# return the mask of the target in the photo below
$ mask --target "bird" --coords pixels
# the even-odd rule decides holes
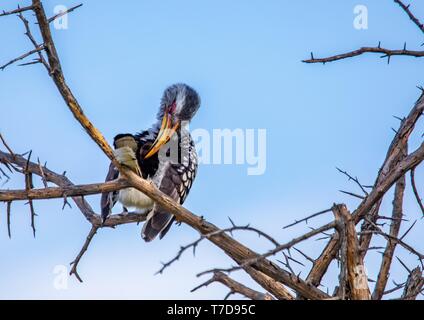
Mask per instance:
[[[129,133],[119,134],[114,137],[114,151],[117,161],[128,168],[141,177],[150,181],[161,191],[178,203],[183,204],[191,188],[196,176],[198,167],[198,158],[194,142],[189,131],[188,126],[200,107],[201,102],[200,97],[196,90],[184,83],[177,83],[166,88],[161,99],[159,108],[154,125],[149,129],[133,134]],[[112,212],[113,207],[118,201],[122,204],[125,212],[132,208],[139,213],[148,213],[147,217],[141,232],[142,238],[147,242],[154,240],[158,235],[161,240],[169,230],[175,220],[175,217],[143,193],[135,188],[126,188],[121,190],[102,194],[101,199],[101,216],[103,225]],[[110,181],[119,178],[119,170],[111,163],[105,181]]]

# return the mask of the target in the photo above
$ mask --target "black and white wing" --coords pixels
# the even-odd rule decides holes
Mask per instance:
[[[112,213],[112,209],[118,200],[119,191],[112,191],[114,192],[102,193],[101,198],[101,214],[102,222],[103,224],[106,220],[111,214]],[[111,163],[109,167],[109,170],[105,180],[105,182],[111,181],[117,179],[119,175],[119,172],[113,164]]]
[[[154,182],[160,190],[178,203],[183,204],[189,192],[196,175],[198,165],[197,160],[197,155],[192,141],[190,137],[186,151],[183,155],[181,163],[174,164],[169,162],[160,165],[153,179]],[[148,217],[146,222],[143,227],[142,232],[142,236],[145,241],[152,241],[159,233],[161,240],[169,230],[175,217],[159,206],[155,203],[153,208]]]

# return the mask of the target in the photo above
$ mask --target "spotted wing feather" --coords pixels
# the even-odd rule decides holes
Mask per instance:
[[[159,172],[163,170],[160,174],[161,178],[158,184],[158,189],[179,203],[183,204],[190,190],[196,175],[197,169],[197,155],[193,143],[190,138],[187,151],[180,164],[167,163],[165,168],[159,168]],[[159,233],[161,240],[169,230],[172,224],[175,219],[173,215],[167,212],[166,210],[155,204],[142,231],[142,236],[145,241],[152,241]]]
[[[102,193],[101,198],[101,214],[102,222],[103,224],[110,215],[111,215],[112,211],[112,209],[118,200],[118,191],[114,191],[112,192]],[[109,167],[109,170],[105,180],[106,182],[114,180],[118,178],[119,174],[119,172],[113,164],[111,163]]]

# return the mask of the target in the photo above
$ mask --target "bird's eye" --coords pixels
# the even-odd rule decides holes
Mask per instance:
[[[173,114],[175,112],[176,108],[176,103],[175,100],[169,108],[169,113]]]

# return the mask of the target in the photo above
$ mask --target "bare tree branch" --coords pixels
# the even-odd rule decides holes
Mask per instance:
[[[420,22],[418,18],[416,18],[414,14],[409,10],[410,5],[406,5],[400,0],[394,0],[394,2],[398,4],[407,14],[412,21],[416,24],[421,31],[422,32],[424,33],[424,27],[423,23]]]
[[[10,226],[11,220],[11,204],[12,204],[11,202],[7,202],[7,223],[8,235],[10,239],[11,237],[11,224]]]
[[[301,242],[319,234],[327,230],[331,229],[335,227],[335,222],[331,222],[319,228],[313,230],[298,237],[293,239],[287,243],[279,245],[275,248],[265,253],[244,261],[237,266],[231,268],[223,269],[214,269],[205,271],[198,274],[198,276],[217,271],[226,272],[231,272],[239,270],[247,266],[250,266],[256,264],[262,260],[274,255],[283,250],[289,249],[295,245]]]
[[[355,184],[359,186],[359,187],[365,195],[368,195],[368,193],[365,189],[364,186],[360,183],[358,178],[356,177],[351,176],[348,172],[341,169],[337,167],[335,168],[341,173],[348,177],[349,182],[350,181],[353,181]]]
[[[423,215],[424,215],[424,206],[418,192],[415,182],[415,168],[412,168],[410,172],[411,184],[415,197]]]
[[[18,61],[22,60],[35,53],[39,53],[41,51],[45,49],[43,45],[39,45],[39,46],[32,50],[16,58],[1,66],[0,65],[0,70],[4,70],[7,67]]]
[[[92,195],[107,192],[111,192],[130,187],[127,181],[122,179],[117,180],[101,183],[88,184],[84,185],[73,185],[62,187],[50,187],[39,189],[11,190],[0,190],[0,200],[5,202],[9,201],[50,199],[81,196]]]
[[[395,56],[403,56],[420,57],[424,57],[424,51],[415,51],[403,49],[399,50],[392,50],[379,47],[361,47],[360,49],[352,51],[345,53],[323,58],[315,58],[311,52],[311,58],[302,61],[305,63],[327,63],[345,59],[347,58],[351,58],[362,55],[366,53],[378,53],[383,54],[380,58],[388,58],[388,62],[390,62],[390,57]]]
[[[422,292],[424,284],[424,278],[422,274],[422,269],[421,271],[420,267],[417,267],[411,271],[406,282],[404,291],[402,295],[402,299],[405,300],[415,300],[418,295]]]
[[[346,272],[350,295],[353,300],[369,300],[371,296],[369,290],[367,277],[363,261],[360,255],[358,239],[355,228],[355,224],[352,216],[347,209],[345,205],[336,205],[333,210],[336,220],[336,226],[340,235],[341,233],[345,239],[345,252],[340,253],[345,257],[346,266]]]
[[[308,223],[309,220],[316,217],[326,213],[331,212],[332,208],[324,210],[321,211],[308,216],[309,217],[304,218],[300,220],[294,220],[296,221],[292,223],[283,227],[283,229],[286,229],[298,224],[304,222]]]
[[[193,292],[203,287],[206,287],[212,283],[218,282],[224,285],[229,288],[231,292],[238,293],[252,300],[275,300],[272,296],[266,293],[265,294],[252,289],[247,287],[240,283],[232,279],[224,273],[220,272],[215,272],[212,278],[202,284],[191,290]]]
[[[78,265],[82,257],[87,250],[91,242],[99,227],[97,226],[92,226],[92,227],[81,250],[75,259],[71,264],[72,268],[70,272],[70,275],[75,275],[77,279],[81,282],[83,282],[83,281],[79,274],[77,270]]]
[[[38,163],[34,163],[30,161],[28,164],[28,171],[41,177],[44,176],[47,181],[66,189],[75,185],[65,176],[54,172],[44,166],[42,166]],[[108,227],[115,227],[122,224],[133,223],[138,223],[146,220],[147,214],[131,213],[125,214],[116,214],[109,217],[103,226]],[[84,216],[92,225],[99,226],[101,225],[101,219],[99,215],[95,213],[89,204],[85,201],[83,197],[77,196],[71,197]],[[0,163],[5,164],[12,164],[16,165],[24,170],[27,163],[27,159],[15,153],[13,155],[0,151]]]
[[[18,8],[14,10],[9,11],[5,11],[3,10],[1,14],[0,12],[0,17],[8,15],[11,15],[21,13],[27,11],[33,10],[33,5],[20,8],[18,4]]]
[[[28,38],[36,50],[39,47],[33,35],[32,34],[30,29],[28,20],[24,17],[22,13],[19,13],[18,17],[20,18],[24,25],[26,31],[25,34]],[[42,63],[48,72],[50,72],[50,67],[46,61],[42,53],[42,51],[38,51],[37,53],[39,57],[40,58],[34,62],[37,63]]]
[[[375,285],[374,291],[372,297],[375,300],[379,300],[383,297],[384,293],[389,277],[389,273],[395,249],[397,244],[394,240],[389,239],[386,246],[380,268],[377,281]],[[393,210],[392,217],[393,219],[390,228],[390,234],[393,238],[397,238],[398,236],[402,220],[403,212],[403,200],[405,188],[405,175],[398,180],[395,189],[395,193],[393,203]]]
[[[48,22],[49,23],[50,23],[59,18],[65,15],[66,15],[71,12],[78,8],[79,8],[83,5],[81,2],[81,4],[74,6],[66,10],[55,15],[47,20]]]

